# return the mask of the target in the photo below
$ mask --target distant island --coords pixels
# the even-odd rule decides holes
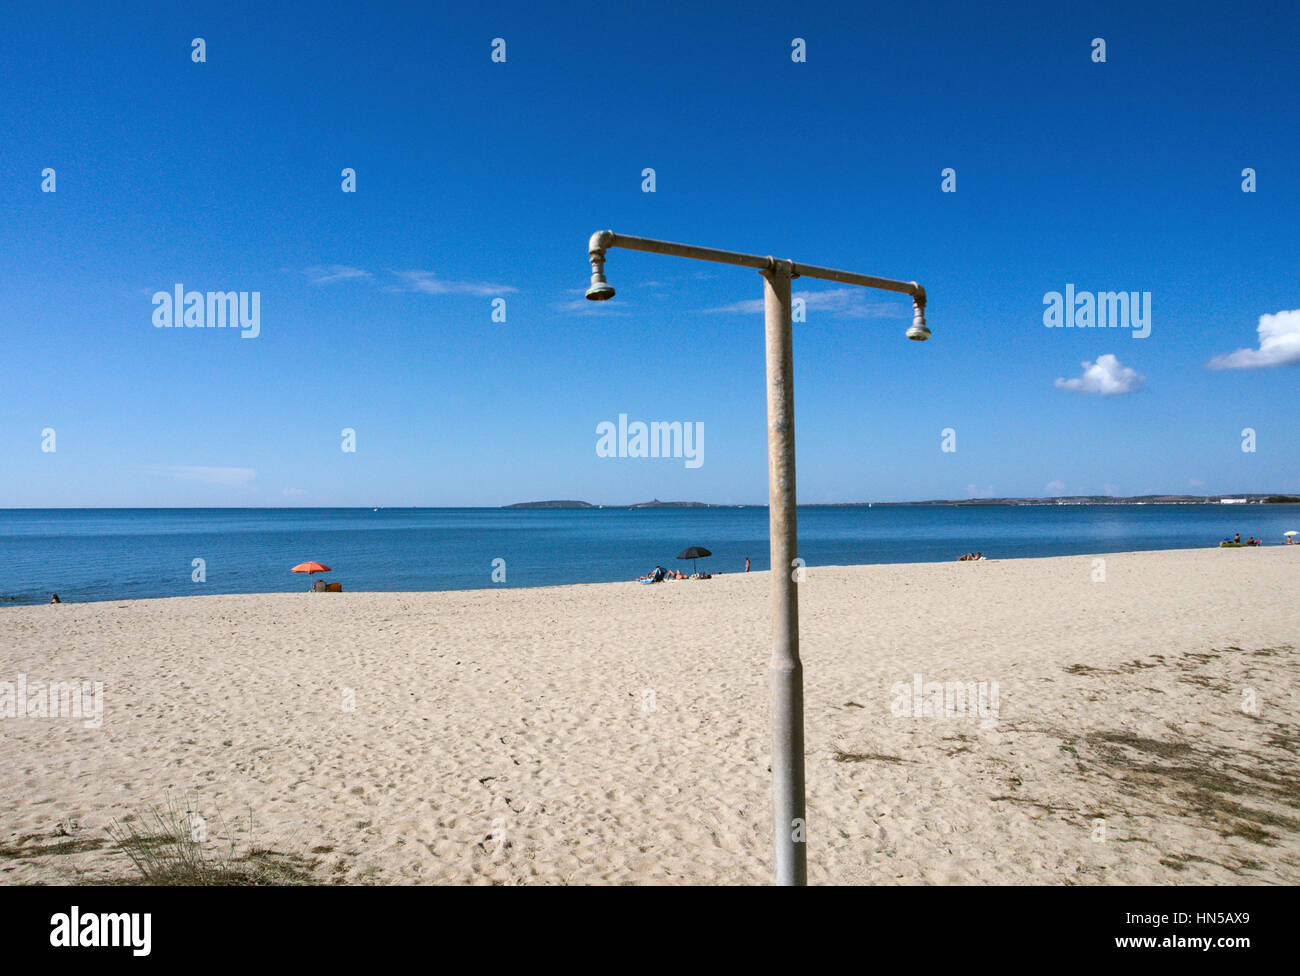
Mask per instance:
[[[887,507],[910,506],[1030,506],[1053,505],[1158,505],[1179,504],[1192,505],[1215,504],[1300,504],[1300,496],[1275,493],[1247,493],[1236,495],[1195,496],[1189,495],[1096,496],[1016,497],[949,499],[902,502],[803,503],[800,507]],[[762,505],[723,505],[693,501],[664,502],[653,498],[651,501],[627,505],[599,505],[577,500],[554,500],[517,503],[502,507],[510,509],[573,509],[708,508],[767,507]]]
[[[694,507],[704,508],[713,507],[722,507],[694,501],[672,501],[668,502],[652,499],[651,501],[627,505],[594,505],[585,501],[567,500],[554,500],[517,503],[503,507],[510,509],[578,509],[603,508],[628,509],[667,507],[671,508]]]
[[[550,508],[573,509],[584,509],[598,507],[585,501],[569,500],[549,500],[547,501],[536,501],[511,504],[503,507],[509,509],[546,509]]]

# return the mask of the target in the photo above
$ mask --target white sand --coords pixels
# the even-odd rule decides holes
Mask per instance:
[[[87,730],[77,718],[0,718],[0,881],[13,884],[129,877],[132,869],[105,843],[107,823],[187,795],[211,825],[222,815],[238,841],[314,857],[321,880],[390,883],[767,883],[771,868],[767,716],[768,578],[758,573],[704,581],[441,593],[220,596],[0,609],[0,679],[103,681],[104,725]],[[1300,547],[1108,555],[1105,582],[1092,582],[1095,557],[811,569],[800,589],[806,686],[810,882],[819,883],[1300,883]],[[998,718],[894,716],[892,687],[919,672],[925,681],[998,682]],[[1254,694],[1259,714],[1243,711],[1243,688]],[[355,711],[343,709],[344,689],[355,689]]]

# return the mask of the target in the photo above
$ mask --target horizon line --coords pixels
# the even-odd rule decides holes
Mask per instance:
[[[300,510],[423,510],[432,509],[455,510],[529,510],[546,508],[580,510],[584,508],[608,509],[657,508],[769,508],[769,503],[701,502],[697,501],[616,503],[592,503],[575,499],[550,499],[493,505],[144,505],[5,506],[0,511],[121,511],[144,510],[182,511],[205,510],[289,511]],[[994,496],[986,498],[936,499],[892,501],[798,502],[798,507],[846,507],[948,505],[978,506],[1012,502],[1065,502],[1088,499],[1090,504],[1126,504],[1134,500],[1167,499],[1168,505],[1182,502],[1211,503],[1224,499],[1237,498],[1247,501],[1275,496],[1294,500],[1270,504],[1300,504],[1300,492],[1264,491],[1200,495],[1161,493],[1134,495]]]

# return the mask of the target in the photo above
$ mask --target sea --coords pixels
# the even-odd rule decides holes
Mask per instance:
[[[658,566],[692,569],[692,562],[674,558],[691,545],[712,551],[697,567],[715,573],[741,573],[747,556],[754,570],[768,569],[768,515],[766,507],[538,509],[468,508],[116,509],[0,510],[0,605],[47,603],[56,592],[64,603],[216,594],[307,591],[311,578],[290,571],[307,560],[329,565],[331,572],[313,577],[340,583],[345,591],[425,591],[534,586],[632,580]],[[951,561],[970,550],[1001,559],[1215,546],[1236,533],[1283,545],[1287,530],[1300,530],[1300,505],[1003,505],[801,506],[798,512],[799,554],[807,566]]]

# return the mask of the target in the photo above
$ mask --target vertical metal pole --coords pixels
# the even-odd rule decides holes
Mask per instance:
[[[792,328],[791,283],[794,265],[787,261],[774,261],[764,275],[769,465],[769,495],[773,650],[771,662],[771,705],[775,883],[779,885],[806,885],[806,826],[804,760],[803,679],[798,650],[798,606],[793,564],[797,554],[795,459],[792,374]]]

